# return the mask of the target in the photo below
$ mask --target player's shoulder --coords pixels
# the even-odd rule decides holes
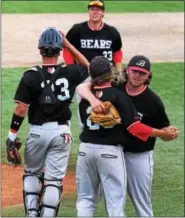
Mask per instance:
[[[112,92],[115,96],[119,97],[124,96],[126,96],[126,94],[121,88],[120,86],[119,88],[116,86],[112,86],[111,89],[111,94]]]
[[[120,34],[118,30],[115,26],[107,24],[108,23],[104,23],[104,29],[109,30],[112,34],[116,35]]]
[[[34,77],[38,75],[37,72],[38,72],[38,68],[41,66],[34,66],[30,68],[25,71],[24,70],[23,76],[27,78],[28,77]]]
[[[148,96],[148,98],[149,98],[154,102],[159,105],[163,104],[161,97],[160,98],[159,94],[157,94],[154,90],[149,87],[146,88],[146,92]]]
[[[30,68],[23,72],[22,77],[22,81],[23,79],[24,83],[28,84],[28,85],[35,81],[37,81],[39,76],[37,67],[40,67],[38,66],[34,66]]]
[[[70,65],[65,65],[60,69],[62,70],[66,70],[64,71],[68,70],[66,71],[70,72],[73,71],[71,72],[78,70],[76,71],[87,70],[87,67],[83,65],[79,64],[68,64]]]
[[[113,85],[112,83],[113,87],[123,92],[125,92],[126,88],[126,82],[124,81],[122,81],[116,84],[113,83]]]
[[[39,67],[41,66],[32,66],[32,67],[26,70],[26,72],[25,70],[23,74],[25,75],[35,72],[37,72]]]
[[[76,23],[72,26],[71,30],[78,31],[78,30],[82,30],[82,29],[87,27],[87,21],[83,21],[85,22]]]
[[[88,75],[88,69],[87,67],[80,64],[72,64],[64,66],[61,70],[62,73],[66,73],[67,76],[70,77],[76,78],[81,77],[85,77],[83,76],[87,77]]]

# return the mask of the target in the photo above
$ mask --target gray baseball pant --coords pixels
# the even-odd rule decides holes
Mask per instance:
[[[101,183],[103,190],[105,198],[106,210],[109,217],[114,216],[125,216],[124,210],[126,194],[126,172],[123,152],[122,147],[118,146],[109,145],[105,145],[86,143],[81,143],[80,145],[78,158],[76,168],[76,184],[78,199],[76,204],[78,216],[92,217],[96,208],[97,199],[97,195],[99,184]]]
[[[153,177],[153,169],[154,165],[153,156],[153,151],[146,151],[148,152],[137,153],[125,152],[124,154],[126,167],[127,175],[127,187],[128,193],[134,205],[137,217],[152,217],[153,215],[152,205],[151,198],[152,183]]]
[[[67,125],[60,125],[56,122],[49,122],[40,126],[36,125],[30,125],[29,135],[26,141],[25,154],[25,177],[23,181],[24,194],[25,200],[25,205],[27,210],[28,216],[38,215],[39,201],[39,195],[41,190],[40,177],[41,173],[44,167],[44,189],[43,204],[50,206],[52,208],[44,207],[42,211],[42,216],[47,216],[54,217],[59,203],[62,190],[62,184],[61,182],[64,177],[66,173],[71,146],[70,144],[65,144],[62,135],[64,133],[69,133],[71,128]]]

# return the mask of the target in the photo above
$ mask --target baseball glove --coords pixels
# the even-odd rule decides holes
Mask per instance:
[[[17,137],[15,140],[15,146],[18,150],[22,147],[22,143],[20,139],[20,138]]]
[[[107,101],[105,102],[103,102],[103,103],[105,107],[105,112],[103,113],[97,113],[93,111],[91,112],[90,116],[90,120],[95,123],[97,123],[104,127],[105,128],[110,128],[115,126],[116,125],[121,123],[121,119],[119,114],[117,110],[111,102]]]
[[[18,148],[19,150],[22,144],[19,138],[15,138],[17,139],[15,141],[11,141],[9,138],[6,140],[7,152],[7,158],[8,162],[10,162],[12,164],[16,165],[20,165],[22,163],[22,159],[20,154],[18,150]]]

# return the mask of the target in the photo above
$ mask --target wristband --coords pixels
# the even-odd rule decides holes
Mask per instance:
[[[15,132],[14,133],[18,131],[24,119],[24,117],[21,117],[17,115],[14,113],[12,119],[11,125],[10,126],[11,132]]]
[[[15,132],[11,132],[11,130],[9,130],[8,137],[11,141],[15,141],[16,137],[17,137],[17,133]]]

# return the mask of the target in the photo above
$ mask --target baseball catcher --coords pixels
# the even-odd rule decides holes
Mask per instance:
[[[16,105],[14,110],[6,144],[7,146],[7,157],[8,161],[15,165],[21,164],[21,157],[19,151],[21,143],[17,136],[19,130],[26,115],[28,115],[29,131],[26,141],[24,151],[24,162],[23,189],[23,197],[26,217],[57,217],[60,204],[60,199],[63,189],[63,179],[65,176],[71,147],[72,137],[70,131],[70,121],[72,114],[69,106],[72,101],[76,87],[88,77],[88,62],[85,57],[78,52],[56,28],[49,27],[41,33],[38,43],[38,48],[42,61],[42,66],[34,66],[24,72],[17,88],[14,98]],[[65,65],[57,65],[60,53],[64,46],[71,51],[81,64],[76,65],[74,64],[69,66]]]

